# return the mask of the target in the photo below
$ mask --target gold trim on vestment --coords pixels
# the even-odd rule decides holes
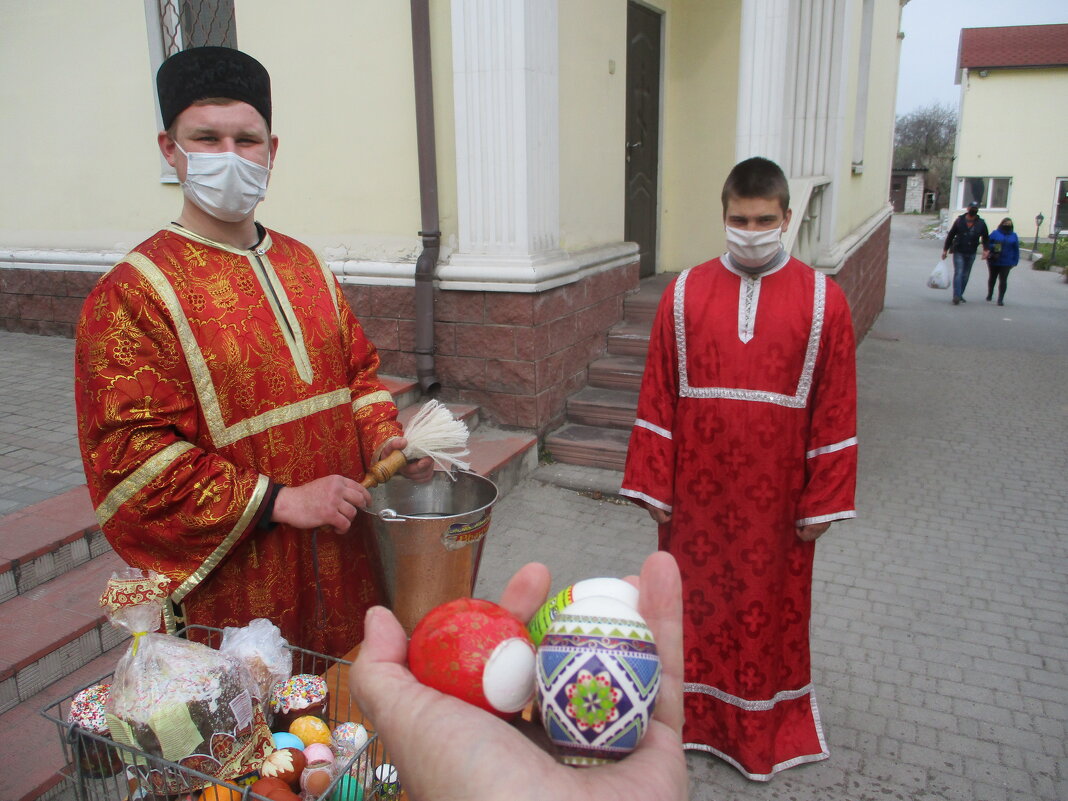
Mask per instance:
[[[393,403],[394,400],[390,392],[386,390],[380,390],[365,395],[352,402],[352,409],[354,413],[365,407],[375,403],[386,402]]]
[[[305,399],[244,420],[229,427],[224,423],[218,398],[206,361],[173,287],[161,270],[146,256],[136,252],[128,255],[125,260],[144,277],[166,307],[173,321],[181,348],[185,356],[213,444],[217,448],[228,446],[246,437],[263,432],[270,428],[346,404],[351,400],[351,392],[346,388]]]
[[[99,524],[102,529],[123,504],[154,480],[175,461],[178,457],[194,447],[190,442],[181,441],[172,443],[146,460],[134,471],[112,489],[102,503],[96,507],[95,512]]]
[[[340,291],[333,273],[325,263],[319,258],[318,254],[315,254],[316,260],[323,274],[324,281],[329,290],[334,306],[336,318],[340,321],[340,313],[338,299],[338,292]]]
[[[305,343],[302,329],[294,312],[289,298],[271,262],[264,249],[256,249],[248,260],[264,291],[265,296],[293,358],[294,364],[299,377],[307,384],[311,384],[314,378],[310,360]],[[264,286],[268,282],[273,291]]]
[[[270,485],[270,480],[265,475],[260,475],[253,493],[243,513],[235,525],[216,549],[170,596],[174,603],[181,603],[185,596],[199,585],[229,552],[249,526],[260,506]]]

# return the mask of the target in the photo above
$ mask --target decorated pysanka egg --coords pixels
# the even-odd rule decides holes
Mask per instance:
[[[332,738],[330,728],[321,718],[311,715],[304,715],[293,721],[289,728],[289,732],[299,738],[303,743],[305,747],[314,743],[320,743],[326,745],[331,744]]]
[[[543,726],[566,764],[578,766],[602,764],[620,759],[636,748],[648,727],[660,685],[661,665],[652,633],[639,613],[625,602],[612,598],[593,596],[573,603],[559,612],[549,627],[537,652],[537,697]]]
[[[441,605],[432,610],[416,625],[409,643],[408,662],[411,672],[422,683],[504,717],[509,717],[523,709],[534,697],[535,650],[523,622],[498,605],[481,599],[460,598]]]
[[[583,580],[567,587],[545,602],[528,624],[528,631],[535,646],[539,645],[550,625],[562,609],[574,602],[590,597],[601,596],[617,599],[637,610],[638,592],[636,587],[622,579],[607,577],[598,577]]]

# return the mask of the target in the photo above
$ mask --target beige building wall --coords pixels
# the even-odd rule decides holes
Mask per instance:
[[[559,3],[560,195],[560,246],[566,251],[575,251],[599,245],[622,241],[624,234],[624,157],[626,94],[627,9],[625,0],[584,0]]]
[[[1068,151],[1065,147],[1065,126],[1068,122],[1068,112],[1060,101],[1068,87],[1068,68],[1052,69],[990,70],[987,77],[980,77],[977,71],[966,71],[962,78],[961,110],[954,178],[950,201],[951,209],[961,210],[961,182],[964,177],[1010,177],[1008,206],[980,210],[992,228],[1005,216],[1012,217],[1021,241],[1033,242],[1036,214],[1043,214],[1042,236],[1047,235],[1054,213],[1057,178],[1068,178]]]
[[[44,0],[32,3],[9,4],[0,13],[0,75],[0,108],[6,109],[0,132],[0,173],[4,175],[5,191],[0,194],[0,247],[17,247],[121,250],[133,245],[177,212],[173,187],[160,187],[151,71],[145,29],[144,5],[140,0],[87,4],[74,0]]]
[[[740,3],[729,0],[670,0],[658,4],[664,11],[665,58],[662,103],[663,107],[660,239],[659,268],[664,271],[679,271],[723,254],[725,246],[720,195],[723,182],[734,163],[739,53]]]
[[[896,94],[900,41],[894,34],[900,26],[900,6],[897,0],[876,0],[872,6],[873,15],[870,38],[866,37],[863,28],[862,2],[855,4],[849,17],[849,51],[845,53],[847,81],[845,85],[844,128],[838,166],[840,201],[837,205],[834,232],[837,240],[847,237],[888,205],[895,119],[894,98]],[[865,48],[870,48],[867,87],[860,86],[860,70]],[[862,170],[856,173],[852,164],[858,156],[862,162]]]

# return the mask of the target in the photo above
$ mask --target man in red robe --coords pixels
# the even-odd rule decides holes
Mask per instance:
[[[654,325],[621,493],[643,506],[659,524],[659,545],[677,558],[683,576],[686,710],[684,747],[719,755],[751,779],[765,781],[781,770],[829,756],[810,677],[809,628],[814,542],[834,520],[854,517],[856,457],[854,332],[845,296],[836,284],[786,253],[779,242],[790,221],[788,182],[777,165],[759,157],[735,165],[722,191],[728,254],[680,273],[662,297]]]
[[[378,356],[347,304],[335,278],[308,247],[255,221],[254,212],[265,192],[279,141],[271,132],[270,77],[257,60],[230,48],[204,47],[179,52],[163,63],[156,77],[165,129],[158,137],[160,149],[182,183],[184,202],[180,218],[136,247],[98,282],[86,301],[76,334],[75,392],[80,443],[90,493],[100,524],[113,548],[130,566],[158,571],[172,582],[165,624],[172,632],[177,625],[241,626],[260,616],[277,624],[290,644],[338,657],[360,642],[365,610],[380,599],[369,548],[368,491],[358,483],[374,460],[406,445],[393,399],[377,378]],[[403,469],[410,478],[428,478],[432,465],[426,458]]]

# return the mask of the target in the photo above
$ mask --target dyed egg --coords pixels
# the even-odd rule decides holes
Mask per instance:
[[[314,743],[304,748],[304,755],[307,760],[308,766],[315,762],[321,762],[334,763],[334,755],[329,746],[321,743]]]
[[[315,716],[306,715],[300,717],[293,721],[289,728],[290,733],[299,738],[303,743],[305,747],[314,743],[321,743],[328,746],[331,742],[331,733],[329,727],[322,719]]]
[[[362,801],[364,794],[364,788],[355,778],[350,775],[345,775],[339,779],[338,783],[335,788],[330,797],[331,801]]]
[[[305,747],[305,743],[297,736],[288,732],[273,732],[272,739],[273,744],[276,749],[288,748],[292,747],[301,750]]]
[[[202,792],[200,797],[202,801],[237,801],[242,798],[242,793],[226,786],[218,784],[209,784]]]
[[[596,596],[575,602],[562,610],[549,627],[537,653],[537,695],[542,723],[565,764],[578,766],[602,764],[620,759],[636,748],[647,729],[660,684],[661,666],[651,631],[637,611],[618,599]]]
[[[361,750],[368,743],[369,736],[365,727],[359,723],[345,722],[337,725],[334,729],[332,735],[332,744],[335,752],[339,758],[350,758]]]
[[[277,749],[265,758],[259,770],[261,778],[272,778],[281,779],[291,790],[299,787],[300,776],[307,764],[307,759],[303,751],[297,748],[288,747]]]
[[[252,783],[249,788],[250,792],[270,799],[274,793],[282,791],[292,792],[290,785],[278,778],[273,777],[269,778],[261,778]]]
[[[317,797],[323,794],[333,780],[333,762],[324,762],[309,762],[300,778],[300,786],[303,792],[308,795]]]
[[[515,616],[496,604],[485,600],[462,598],[441,605],[432,610],[416,625],[409,643],[408,662],[411,672],[422,683],[503,717],[509,717],[524,708],[533,698],[535,665],[535,649],[524,626]]]
[[[580,581],[564,589],[545,603],[528,623],[528,631],[534,644],[539,645],[552,622],[562,609],[574,602],[588,597],[601,596],[617,599],[636,609],[638,604],[638,590],[630,583],[618,578],[600,577]]]

